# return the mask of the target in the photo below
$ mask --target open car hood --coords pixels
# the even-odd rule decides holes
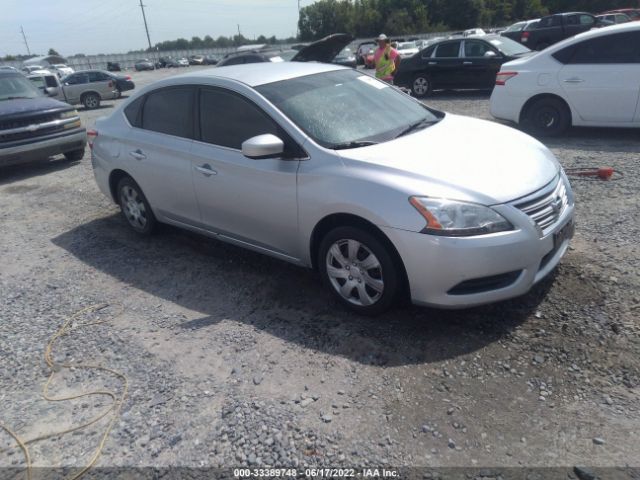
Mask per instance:
[[[304,62],[317,61],[315,62],[330,63],[337,56],[339,52],[353,41],[353,37],[347,34],[341,34],[340,33],[330,35],[322,39],[312,43],[300,49],[296,55],[290,61]]]

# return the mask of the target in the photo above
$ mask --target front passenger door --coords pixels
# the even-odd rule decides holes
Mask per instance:
[[[295,259],[300,258],[297,236],[297,175],[300,153],[269,115],[248,98],[227,89],[203,87],[199,95],[199,141],[194,142],[192,167],[195,189],[205,227],[229,239]],[[281,158],[249,159],[241,153],[241,144],[253,136],[271,133],[284,140],[289,153]]]
[[[85,73],[78,73],[68,76],[63,87],[66,98],[67,96],[67,101],[71,104],[76,104],[80,103],[80,97],[82,93],[85,89],[86,84],[89,83],[88,75]]]
[[[463,63],[465,74],[463,79],[464,85],[468,88],[492,88],[495,84],[496,74],[500,69],[502,58],[501,54],[489,46],[485,41],[465,39],[464,44],[464,54]],[[487,57],[487,52],[490,52]]]

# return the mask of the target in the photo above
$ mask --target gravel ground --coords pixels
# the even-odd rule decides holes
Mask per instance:
[[[359,318],[338,307],[314,273],[241,249],[166,226],[153,238],[140,239],[130,231],[94,183],[88,151],[81,163],[58,160],[0,170],[0,248],[4,253],[0,270],[0,421],[26,439],[68,428],[94,417],[110,404],[106,397],[88,397],[66,402],[45,402],[39,393],[49,373],[43,358],[44,347],[68,315],[86,306],[105,302],[112,306],[78,321],[105,322],[74,330],[54,345],[55,360],[98,363],[122,372],[129,378],[129,392],[97,465],[103,467],[176,466],[379,467],[563,467],[571,478],[588,478],[590,472],[572,467],[640,467],[640,355],[638,316],[640,305],[640,222],[640,153],[638,131],[583,129],[546,142],[565,167],[612,166],[625,175],[618,181],[573,180],[577,209],[577,232],[568,253],[556,272],[521,299],[464,311],[444,311],[404,306],[376,319]],[[86,429],[32,444],[31,451],[34,466],[82,467],[89,461],[111,416]],[[122,383],[108,373],[79,370],[60,370],[51,388],[54,394],[72,394],[96,387],[122,393]],[[455,113],[490,119],[487,94],[442,92],[427,101],[430,106]],[[24,467],[23,457],[8,435],[0,432],[0,467]],[[105,102],[101,110],[80,112],[87,127],[111,110],[115,102]],[[174,71],[132,74],[139,87]],[[464,478],[487,478],[498,473],[478,470]],[[614,469],[600,478],[634,478]]]

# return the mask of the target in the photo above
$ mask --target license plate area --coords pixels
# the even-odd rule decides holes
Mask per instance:
[[[575,224],[572,219],[564,226],[558,231],[554,233],[553,238],[554,246],[554,250],[560,247],[565,241],[570,239],[574,236],[575,230]]]

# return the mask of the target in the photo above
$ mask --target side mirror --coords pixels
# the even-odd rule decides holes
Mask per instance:
[[[262,159],[278,157],[283,155],[284,151],[284,142],[279,138],[272,134],[263,134],[251,138],[242,143],[242,152],[244,156],[253,159]]]
[[[49,96],[55,96],[59,94],[59,88],[57,87],[48,87],[44,89],[45,93]]]
[[[489,58],[493,58],[497,57],[497,55],[494,51],[488,50],[489,51],[485,52],[484,57]]]

